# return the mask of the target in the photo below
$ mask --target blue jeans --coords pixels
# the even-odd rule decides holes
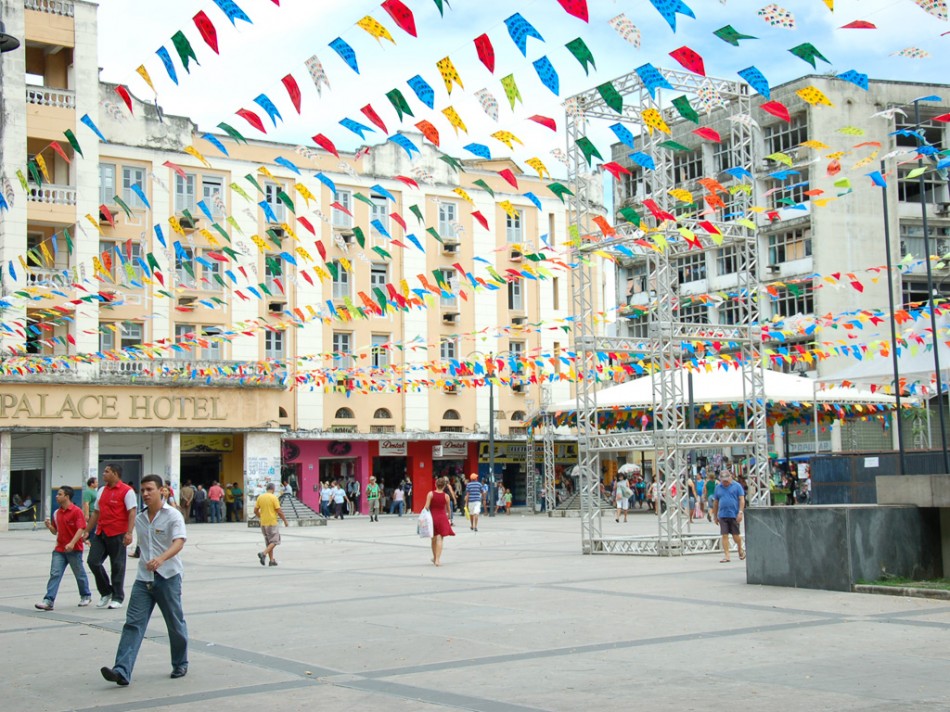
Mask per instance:
[[[329,500],[321,500],[320,511],[321,515],[328,518],[331,516],[331,504]]]
[[[68,563],[76,579],[81,597],[91,597],[91,592],[82,559],[82,552],[76,551],[64,553],[53,550],[52,555],[50,573],[45,600],[53,604]]]
[[[114,669],[122,674],[126,679],[131,680],[133,668],[151,616],[155,606],[158,605],[165,622],[170,643],[172,668],[188,666],[188,635],[181,602],[181,575],[166,579],[155,573],[155,580],[151,582],[136,580],[132,589],[125,622],[116,654]]]
[[[390,512],[388,513],[393,514],[398,508],[398,513],[401,518],[405,510],[405,501],[394,501],[391,503]]]
[[[222,500],[210,500],[210,519],[211,523],[219,523],[223,521]]]

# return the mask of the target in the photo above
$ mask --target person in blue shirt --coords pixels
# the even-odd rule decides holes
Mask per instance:
[[[745,559],[745,553],[740,533],[740,527],[742,520],[745,503],[745,491],[741,485],[733,480],[733,475],[728,460],[724,460],[719,482],[716,486],[713,495],[713,516],[715,523],[719,524],[722,539],[723,557],[720,563],[728,563],[730,559],[730,551],[729,536],[731,535],[736,544],[740,561]]]

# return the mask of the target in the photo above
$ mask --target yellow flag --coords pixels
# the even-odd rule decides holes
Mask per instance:
[[[299,255],[307,262],[312,262],[313,260],[312,256],[308,253],[306,249],[301,246],[298,246],[295,251]]]
[[[784,153],[780,152],[776,152],[766,156],[766,159],[774,161],[792,167],[793,163],[791,157]]]
[[[826,144],[816,140],[807,140],[798,145],[815,150],[824,150],[830,147]]]
[[[54,261],[53,257],[45,241],[39,244],[40,249],[44,257],[44,259],[47,265],[52,265]]]
[[[298,240],[297,236],[295,232],[290,225],[285,222],[281,223],[281,228],[284,230],[285,234],[289,235],[292,239],[296,241]]]
[[[475,204],[473,200],[470,196],[464,189],[458,187],[454,189],[453,188],[453,192],[460,196],[463,199],[474,206]]]
[[[518,144],[523,145],[523,142],[515,136],[509,131],[500,130],[490,135],[493,138],[506,145],[509,149],[513,149],[513,142],[517,142]]]
[[[298,193],[303,197],[306,203],[309,210],[310,200],[316,200],[316,198],[309,189],[308,187],[301,183],[296,183],[295,187]]]
[[[211,164],[207,161],[203,155],[192,146],[186,146],[183,150],[190,155],[194,157],[207,167],[212,168]]]
[[[505,212],[515,220],[519,219],[519,214],[510,201],[505,200],[500,202],[499,205]]]
[[[154,85],[150,76],[147,70],[144,65],[140,65],[135,71],[139,74],[152,90],[153,92],[157,94]]]
[[[266,253],[268,249],[267,245],[264,241],[260,236],[255,234],[250,237],[252,241],[258,248],[262,253]]]
[[[389,32],[386,27],[370,16],[367,15],[357,22],[357,25],[379,41],[382,37],[396,45],[395,41]]]
[[[460,77],[449,56],[447,56],[437,62],[437,67],[441,74],[448,93],[451,94],[453,87],[453,83],[457,83],[461,89],[465,89]]]
[[[671,133],[669,128],[663,119],[659,111],[653,108],[650,108],[643,111],[641,116],[644,122],[647,126],[651,135],[655,129],[669,135]]]
[[[686,203],[690,203],[694,200],[691,192],[687,190],[680,188],[676,188],[668,191],[670,195],[680,202]]]
[[[329,273],[321,266],[318,265],[314,267],[314,271],[322,282],[330,279]]]
[[[352,264],[348,259],[344,257],[340,257],[339,262],[346,272],[352,272]]]
[[[463,121],[454,108],[450,106],[442,110],[442,112],[446,117],[455,130],[457,136],[459,129],[467,134],[467,129]]]
[[[260,173],[266,176],[275,182],[278,182],[276,177],[264,166],[260,166],[258,170]]]
[[[549,170],[548,170],[543,162],[538,157],[534,157],[527,160],[526,164],[535,170],[538,174],[540,179],[544,179],[546,173],[550,179],[552,177]]]
[[[86,218],[99,233],[102,234],[102,231],[99,225],[98,221],[95,220],[92,215],[86,214]]]
[[[213,246],[220,246],[220,242],[215,237],[207,228],[201,228],[198,233],[203,237]]]
[[[47,167],[45,160],[41,154],[36,154],[34,159],[39,169],[47,183],[52,183]]]
[[[815,87],[809,86],[796,91],[796,94],[812,106],[825,105],[830,107],[834,106],[825,94]]]
[[[175,233],[185,237],[185,232],[176,216],[170,216],[168,219],[170,225]]]

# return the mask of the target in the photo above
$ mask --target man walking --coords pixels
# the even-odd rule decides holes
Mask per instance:
[[[98,491],[98,482],[96,477],[91,477],[86,481],[86,486],[83,490],[82,497],[82,511],[84,519],[87,523],[90,518],[95,504]]]
[[[211,523],[221,523],[223,520],[223,510],[224,490],[216,479],[212,484],[208,491],[208,498],[210,505],[210,519]]]
[[[187,480],[184,486],[181,487],[180,492],[180,509],[186,523],[188,522],[190,517],[192,504],[195,494],[195,490],[190,480]]]
[[[272,482],[267,484],[265,492],[257,497],[254,513],[259,519],[261,528],[265,543],[265,550],[257,554],[261,565],[265,566],[265,559],[269,557],[269,566],[278,566],[274,555],[274,550],[281,540],[278,525],[278,516],[283,522],[285,527],[290,526],[280,506],[280,501],[274,493],[276,485]]]
[[[715,523],[720,525],[723,551],[723,557],[720,563],[728,563],[730,559],[730,551],[729,536],[731,535],[736,544],[740,561],[745,559],[745,554],[740,533],[740,527],[742,520],[745,503],[745,492],[741,485],[733,481],[733,476],[726,460],[720,476],[720,483],[716,486],[713,496],[713,516]]]
[[[470,529],[477,532],[478,519],[485,497],[481,483],[478,480],[478,475],[472,472],[469,483],[466,486],[466,495],[467,505],[470,516]]]
[[[50,575],[45,596],[42,602],[34,605],[38,610],[53,611],[55,599],[67,565],[71,568],[78,585],[80,597],[79,607],[89,606],[91,599],[91,593],[82,560],[83,537],[86,521],[80,509],[71,502],[75,490],[65,485],[57,490],[56,499],[59,509],[54,512],[52,520],[47,518],[44,523],[48,530],[58,538],[52,556]]]
[[[196,488],[192,506],[193,519],[197,523],[205,523],[207,520],[208,494],[203,485],[199,483]]]
[[[114,463],[105,466],[103,473],[104,486],[99,489],[93,511],[85,530],[85,536],[91,541],[87,563],[95,579],[100,598],[97,608],[103,608],[107,606],[111,609],[121,608],[125,597],[124,584],[126,566],[127,548],[131,543],[136,516],[136,497],[130,486],[121,481],[122,467]],[[106,557],[111,561],[111,579],[103,564]]]
[[[141,549],[141,557],[113,667],[102,667],[100,671],[104,679],[122,686],[129,684],[136,659],[154,607],[158,606],[165,621],[170,645],[172,671],[170,677],[174,679],[185,677],[188,669],[188,633],[182,610],[181,585],[183,566],[179,555],[186,541],[186,527],[181,513],[163,500],[161,495],[162,481],[158,475],[146,475],[141,482],[140,491],[147,508],[135,523],[136,533]]]
[[[366,490],[366,494],[370,518],[371,522],[375,521],[378,522],[378,517],[380,506],[380,489],[375,477],[371,476]]]

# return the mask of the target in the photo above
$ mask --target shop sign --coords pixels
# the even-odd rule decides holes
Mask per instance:
[[[228,434],[205,434],[195,435],[181,434],[181,452],[231,452],[233,449],[233,437]]]
[[[407,442],[403,440],[382,440],[379,444],[379,455],[389,457],[407,457]]]
[[[467,458],[468,444],[466,441],[450,440],[444,440],[438,445],[433,446],[433,457],[440,459],[449,459],[458,460]]]

